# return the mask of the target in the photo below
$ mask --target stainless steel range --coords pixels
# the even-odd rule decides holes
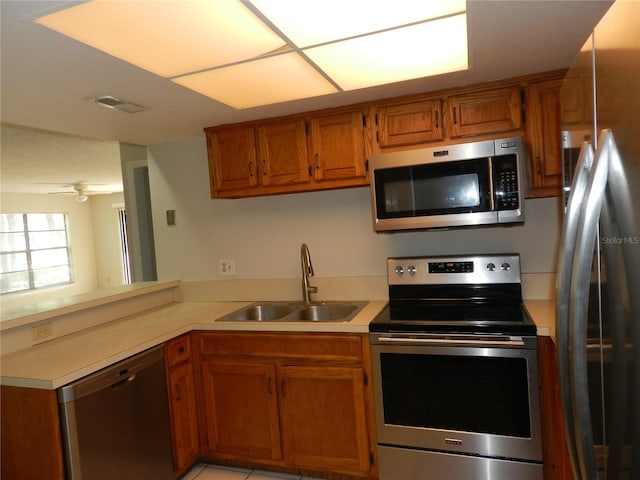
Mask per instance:
[[[372,347],[380,480],[421,480],[425,478],[456,480],[539,480],[543,479],[541,435],[539,413],[536,330],[522,302],[519,255],[514,254],[444,257],[388,258],[389,304],[370,325],[370,338]]]

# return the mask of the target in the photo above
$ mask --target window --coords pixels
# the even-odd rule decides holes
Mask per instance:
[[[26,214],[0,214],[0,290],[2,294],[36,289],[56,285],[72,283],[72,272],[70,261],[66,213],[28,213]]]

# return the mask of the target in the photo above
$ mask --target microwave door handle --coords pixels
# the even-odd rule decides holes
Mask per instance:
[[[495,198],[497,194],[496,189],[496,185],[494,181],[493,162],[490,156],[487,160],[487,164],[489,179],[488,178],[489,186],[489,190],[490,194],[489,197],[490,207],[490,211],[495,211],[496,209],[495,204],[496,206],[497,199]]]
[[[608,176],[610,150],[613,138],[610,130],[602,130],[599,140],[599,145],[590,174],[581,211],[581,219],[577,234],[576,248],[573,261],[569,313],[569,355],[574,358],[571,373],[573,393],[572,404],[577,455],[582,478],[598,478],[597,460],[595,455],[589,398],[587,368],[587,346],[588,300],[591,277],[592,261],[598,235],[598,222],[604,200]]]
[[[558,259],[556,289],[556,335],[559,381],[567,446],[574,474],[579,471],[577,460],[576,443],[574,432],[571,404],[572,389],[570,382],[571,358],[568,351],[569,345],[569,303],[573,257],[575,250],[576,238],[580,217],[580,208],[583,202],[588,178],[589,169],[593,161],[593,147],[585,141],[580,151],[571,187],[571,192],[566,209],[561,238],[562,247]]]

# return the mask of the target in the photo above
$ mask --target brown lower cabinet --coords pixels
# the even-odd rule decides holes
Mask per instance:
[[[193,332],[169,341],[165,348],[177,479],[197,461],[262,468],[338,480],[377,478],[376,448],[369,343],[367,334],[233,332]],[[8,386],[0,387],[1,421],[1,477],[9,479],[64,480],[64,467],[56,391]],[[555,346],[551,337],[539,337],[538,348],[545,480],[570,480],[572,476],[565,444],[559,393]]]
[[[292,473],[318,475],[324,478],[378,478],[375,463],[375,439],[367,335],[353,334],[335,334],[200,332],[195,334],[196,368],[198,374],[201,405],[201,438],[205,441],[204,458],[211,462],[268,468]]]
[[[0,390],[0,419],[1,428],[0,437],[1,469],[0,478],[22,480],[64,480],[64,463],[56,390],[49,390],[7,386],[3,385]]]
[[[171,423],[173,458],[176,477],[180,476],[190,469],[200,456],[199,441],[199,432],[197,408],[195,380],[191,350],[191,334],[185,334],[170,341],[165,344],[165,355],[167,386]]]
[[[540,405],[542,424],[544,467],[544,480],[569,480],[573,479],[568,452],[566,446],[563,420],[562,415],[557,362],[555,345],[551,337],[542,336],[538,338],[538,362],[540,393]]]

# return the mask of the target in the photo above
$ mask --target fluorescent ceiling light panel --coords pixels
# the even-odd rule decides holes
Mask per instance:
[[[252,4],[296,45],[301,48],[396,27],[439,17],[466,12],[466,0],[328,0],[249,0]]]
[[[273,56],[173,79],[174,82],[238,109],[246,108],[323,95],[337,92],[336,88],[296,53],[287,53]]]
[[[329,44],[304,50],[304,53],[344,90],[351,90],[468,69],[466,14],[454,16],[375,34]]]
[[[92,0],[40,17],[36,22],[93,47],[235,108],[245,108],[322,95],[434,75],[468,68],[466,16],[466,0],[166,0],[162,1]]]
[[[238,0],[141,1],[94,0],[41,17],[36,22],[160,76],[169,77],[254,58],[284,46],[284,41]]]

